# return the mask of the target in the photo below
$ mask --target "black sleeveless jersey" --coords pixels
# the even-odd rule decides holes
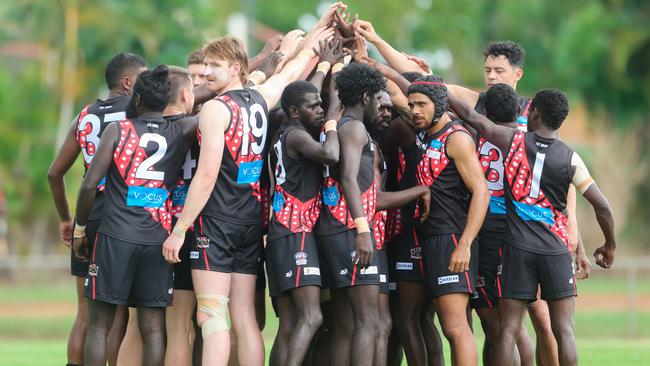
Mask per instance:
[[[568,252],[568,236],[566,231],[567,219],[565,211],[568,191],[571,180],[571,159],[574,151],[558,139],[545,139],[531,132],[524,133],[518,130],[514,136],[505,160],[506,178],[505,191],[506,195],[507,215],[506,241],[510,245],[531,252],[545,254],[559,254]]]
[[[185,201],[191,181],[197,169],[199,157],[200,147],[196,139],[192,144],[185,155],[185,159],[181,167],[176,181],[176,185],[171,195],[172,209],[172,214],[174,218],[179,218],[184,207]],[[165,120],[173,123],[187,117],[186,113],[177,115],[171,116],[164,116]],[[191,225],[189,229],[193,229],[193,225]]]
[[[109,123],[120,121],[126,118],[125,111],[130,100],[130,96],[117,96],[104,100],[98,100],[82,109],[77,120],[76,139],[81,151],[83,157],[85,171],[86,173],[99,145],[100,140],[104,130]],[[104,199],[105,179],[103,177],[97,187],[97,194],[88,219],[93,220],[101,219]]]
[[[340,176],[339,166],[326,167],[325,180],[322,191],[323,201],[323,207],[317,224],[313,232],[318,235],[329,235],[341,232],[355,228],[354,219],[348,211],[346,202],[339,184]],[[375,214],[376,200],[376,188],[374,180],[374,147],[370,135],[367,134],[368,141],[362,151],[357,182],[360,191],[363,211],[369,223],[371,230],[373,227],[373,219]],[[338,131],[346,123],[355,119],[349,115],[345,115],[338,121]]]
[[[373,231],[376,247],[380,251],[383,247],[385,242],[391,239],[387,235],[387,228],[388,210],[375,211],[373,222],[374,221]],[[374,162],[379,166],[379,172],[381,176],[381,185],[380,189],[383,191],[386,190],[387,180],[387,164],[379,144],[376,140],[373,140],[374,149],[376,149],[377,153],[378,162]]]
[[[106,235],[128,242],[146,245],[161,245],[171,232],[171,202],[169,198],[176,181],[178,173],[186,154],[187,148],[183,140],[182,127],[176,123],[171,123],[161,118],[136,118],[131,120],[124,120],[118,123],[118,135],[111,165],[107,174],[104,213],[99,232]]]
[[[503,183],[504,168],[503,163],[504,157],[501,151],[495,146],[477,133],[478,156],[485,174],[486,180],[490,194],[490,203],[489,208],[482,226],[482,230],[493,232],[504,232],[506,223],[506,209],[504,196]],[[528,98],[522,96],[518,96],[518,102],[520,113],[517,122],[519,130],[527,131],[527,119],[530,102]],[[485,101],[486,92],[480,92],[478,101],[475,106],[475,110],[484,115],[486,114]]]
[[[427,136],[427,150],[422,155],[418,164],[417,178],[419,184],[429,186],[431,193],[431,202],[429,216],[423,225],[418,223],[418,230],[429,235],[452,234],[459,234],[464,230],[469,206],[470,194],[461,177],[453,160],[446,155],[446,145],[448,137],[454,133],[469,133],[462,125],[462,121],[455,120],[448,123],[439,131],[431,136]]]
[[[272,206],[273,211],[269,228],[269,239],[274,239],[295,233],[311,232],[320,214],[321,204],[320,190],[322,186],[322,164],[304,157],[295,159],[288,156],[286,145],[286,138],[292,131],[301,130],[305,131],[304,127],[297,122],[289,121],[281,126],[273,143],[273,149],[275,165],[275,189]]]
[[[219,175],[210,197],[201,214],[214,217],[230,223],[249,225],[263,223],[263,207],[260,183],[260,177],[264,169],[264,160],[267,154],[269,142],[267,138],[268,120],[268,111],[266,103],[260,93],[253,89],[241,89],[227,92],[216,98],[227,106],[231,116],[229,124],[224,134],[224,150]]]

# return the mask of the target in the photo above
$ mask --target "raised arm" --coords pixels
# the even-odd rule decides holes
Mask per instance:
[[[64,176],[73,164],[79,154],[80,149],[76,141],[77,117],[73,121],[57,154],[48,171],[48,181],[53,200],[59,216],[59,231],[61,239],[68,248],[72,243],[73,220],[70,214],[68,203],[66,198]]]
[[[282,92],[289,83],[298,79],[311,60],[315,56],[314,49],[320,40],[329,38],[333,33],[332,28],[319,28],[314,34],[310,34],[305,40],[303,50],[293,59],[287,63],[281,71],[270,78],[263,84],[255,87],[265,99],[268,107],[274,106],[279,100]]]
[[[105,177],[113,159],[113,154],[118,136],[118,129],[116,123],[110,123],[106,128],[101,138],[98,149],[95,154],[85,177],[82,183],[78,194],[75,219],[76,223],[73,240],[73,248],[76,256],[83,260],[87,260],[87,239],[85,236],[85,227],[87,219],[95,199],[97,186],[101,179]]]
[[[382,56],[391,67],[401,73],[406,72],[422,72],[422,69],[414,61],[407,59],[409,58],[392,47],[392,46],[377,35],[371,23],[367,21],[357,20],[355,23],[355,30],[359,33],[369,42],[375,45],[375,46]]]
[[[331,120],[326,123],[325,129],[326,133],[326,140],[322,144],[316,140],[304,130],[295,130],[290,132],[286,139],[286,147],[290,157],[296,157],[300,155],[317,162],[328,165],[334,165],[339,163],[339,141],[336,126],[336,121]]]
[[[320,51],[318,56],[320,60],[316,71],[310,81],[311,83],[315,85],[320,93],[324,81],[331,68],[338,62],[342,60],[344,56],[342,40],[338,39],[335,39],[329,42],[325,40],[321,40],[319,45]]]
[[[196,173],[189,187],[183,211],[172,233],[163,244],[163,255],[168,262],[173,263],[181,262],[178,253],[184,241],[186,231],[199,215],[209,198],[219,175],[224,149],[224,134],[230,119],[230,112],[224,103],[214,100],[204,104],[199,115],[199,126],[201,137],[200,157]]]
[[[257,70],[265,59],[272,53],[278,50],[281,44],[283,39],[283,35],[279,34],[272,37],[268,40],[263,48],[257,55],[250,59],[248,63],[250,70]]]
[[[490,197],[482,168],[477,157],[476,150],[474,143],[469,135],[462,132],[456,132],[448,137],[446,149],[449,157],[453,159],[460,175],[465,185],[471,193],[471,199],[466,224],[457,246],[452,255],[449,268],[450,272],[461,272],[466,271],[469,267],[471,251],[470,250],[472,242],[476,237],[482,225],[489,205]]]
[[[450,91],[448,93],[448,98],[450,106],[456,114],[478,132],[482,136],[499,148],[502,152],[506,153],[509,149],[511,141],[516,131],[515,129],[495,124],[486,117],[477,112],[468,104],[464,102],[454,93]]]
[[[361,193],[357,181],[362,153],[364,147],[368,142],[368,138],[366,130],[363,124],[358,121],[351,121],[341,127],[339,136],[341,147],[341,153],[339,165],[340,171],[340,183],[341,189],[351,215],[355,220],[357,227],[357,234],[355,245],[357,254],[355,261],[360,267],[365,268],[371,263],[373,252],[371,236],[370,232],[367,227],[367,222],[370,218],[366,217],[362,207]],[[364,223],[366,227],[362,227]]]

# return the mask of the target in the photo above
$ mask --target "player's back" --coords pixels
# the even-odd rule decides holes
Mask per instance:
[[[518,248],[541,254],[558,254],[567,252],[568,239],[565,226],[567,222],[565,213],[568,189],[571,182],[571,159],[574,151],[558,139],[549,139],[541,137],[532,132],[523,132],[519,131],[515,134],[505,161],[506,177],[506,186],[507,224],[506,239],[508,243]]]
[[[219,176],[209,199],[203,210],[202,215],[212,216],[231,223],[249,225],[262,223],[262,195],[260,191],[260,177],[264,168],[264,160],[267,154],[269,144],[268,137],[268,111],[266,103],[260,93],[253,89],[241,89],[227,92],[215,99],[224,103],[229,110],[231,117],[224,135],[224,149]]]
[[[161,245],[171,231],[171,202],[168,198],[175,184],[180,167],[183,162],[187,149],[183,136],[182,126],[177,123],[171,123],[160,117],[126,119],[118,122],[118,136],[113,154],[113,159],[107,175],[106,190],[105,216],[99,231],[104,234],[132,243],[148,245]]]
[[[84,107],[80,113],[76,123],[77,127],[75,136],[83,157],[85,171],[87,171],[98,148],[101,137],[107,126],[112,122],[123,120],[125,117],[125,112],[130,100],[130,96],[120,95],[103,100],[99,99],[93,103]],[[104,199],[103,194],[98,194],[89,215],[88,220],[101,219]],[[97,189],[98,193],[103,192],[105,188],[105,178],[103,178],[98,185]]]

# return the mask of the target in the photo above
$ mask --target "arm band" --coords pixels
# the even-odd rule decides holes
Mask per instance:
[[[73,236],[75,238],[81,238],[85,236],[86,230],[86,225],[75,224],[75,226]]]
[[[371,232],[370,231],[370,230],[368,222],[366,218],[367,217],[359,217],[354,219],[354,221],[356,228],[358,234]]]
[[[179,219],[176,224],[172,232],[175,235],[182,238],[185,238],[185,234],[189,227],[189,225],[185,223],[181,220]]]
[[[345,65],[342,63],[336,63],[331,69],[332,73],[336,73],[340,71]]]
[[[332,119],[333,120],[328,120],[324,125],[325,134],[326,132],[332,131],[337,132],[337,121]]]
[[[575,170],[574,174],[572,178],[572,183],[581,194],[584,194],[591,185],[595,183],[590,174],[583,161],[579,155],[575,152],[574,152],[571,159],[571,165],[575,166]]]
[[[266,76],[262,71],[256,70],[249,74],[249,75],[248,79],[256,85],[258,85],[262,83],[266,80]]]
[[[317,72],[321,72],[325,74],[327,74],[330,69],[331,66],[329,62],[327,61],[322,61],[324,62],[320,62],[317,67]]]

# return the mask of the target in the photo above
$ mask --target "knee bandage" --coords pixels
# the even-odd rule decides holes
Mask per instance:
[[[197,309],[202,312],[208,315],[210,318],[201,325],[203,339],[216,332],[229,330],[229,327],[227,319],[228,313],[228,304],[229,300],[226,296],[220,295],[197,295]]]

